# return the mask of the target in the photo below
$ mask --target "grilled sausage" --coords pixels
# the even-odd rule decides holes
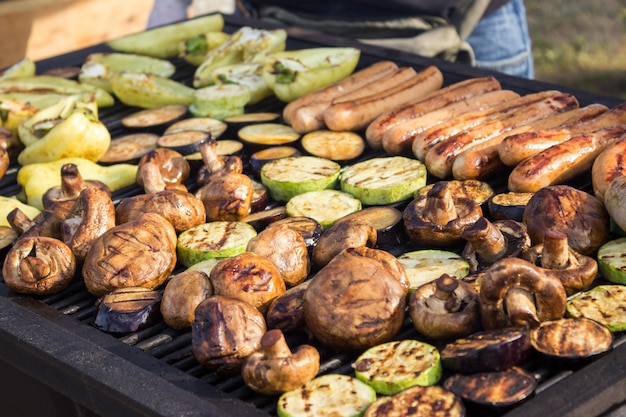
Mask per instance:
[[[576,136],[562,143],[553,146],[519,163],[511,172],[508,179],[508,187],[510,191],[519,192],[535,192],[547,186],[561,184],[590,169],[596,157],[608,146],[626,136],[626,123],[601,129],[594,132]]]
[[[379,81],[386,85],[385,91],[366,96],[359,99],[333,104],[324,111],[324,121],[329,130],[342,131],[354,131],[366,128],[373,120],[388,109],[401,105],[417,97],[422,97],[431,92],[440,89],[443,83],[443,75],[437,67],[430,66],[418,72],[415,76],[404,82],[394,85],[389,85],[383,80]]]
[[[378,94],[384,92],[391,86],[395,86],[408,80],[415,76],[417,72],[413,67],[402,67],[399,68],[384,79],[378,79],[377,82],[372,82],[355,90],[339,96],[332,101],[332,104],[347,102],[364,98],[373,94]]]
[[[596,158],[592,166],[592,185],[595,197],[603,203],[605,193],[610,183],[619,176],[626,175],[626,137],[610,145],[601,153]]]
[[[424,114],[420,116],[402,123],[387,130],[382,137],[382,147],[388,154],[395,155],[410,153],[413,139],[418,134],[434,126],[452,119],[468,112],[481,110],[508,100],[519,97],[519,94],[509,90],[502,90],[500,89],[473,96],[466,99],[454,102],[441,108]]]
[[[502,143],[499,148],[499,155],[503,163],[509,166],[514,166],[523,160],[541,151],[575,136],[584,134],[607,127],[626,123],[626,102],[606,111],[600,112],[597,116],[589,118],[583,119],[566,127],[559,128],[555,130],[551,129],[507,137]]]
[[[388,130],[398,125],[455,102],[465,100],[470,97],[501,89],[500,83],[493,77],[480,77],[467,79],[432,92],[427,95],[408,102],[393,109],[389,109],[368,125],[365,134],[368,144],[374,149],[382,149],[382,136]]]
[[[439,178],[445,178],[452,175],[452,165],[457,155],[463,151],[503,133],[517,126],[524,125],[556,113],[570,109],[579,104],[573,95],[566,93],[554,95],[545,97],[541,94],[524,96],[530,100],[541,98],[536,101],[532,101],[503,117],[492,120],[468,131],[441,142],[436,145],[426,154],[425,163],[429,173]]]
[[[283,111],[283,119],[300,133],[316,130],[324,127],[323,118],[323,112],[332,102],[336,98],[342,95],[358,89],[370,83],[389,76],[398,70],[398,65],[391,61],[379,61],[367,67],[352,74],[344,79],[322,89],[301,97],[293,101],[286,105]]]

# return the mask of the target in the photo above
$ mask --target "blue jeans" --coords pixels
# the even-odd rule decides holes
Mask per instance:
[[[474,50],[476,61],[476,67],[531,79],[534,78],[534,65],[524,3],[523,0],[512,0],[480,21],[467,40]]]

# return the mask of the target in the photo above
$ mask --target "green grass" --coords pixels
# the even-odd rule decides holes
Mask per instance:
[[[530,33],[533,43],[533,53],[535,60],[536,79],[566,86],[618,97],[626,99],[626,5],[623,0],[553,0],[548,2],[541,0],[526,0],[526,4]]]

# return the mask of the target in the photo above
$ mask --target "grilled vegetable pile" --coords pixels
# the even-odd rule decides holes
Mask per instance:
[[[34,296],[62,293],[72,281],[81,281],[99,305],[94,327],[119,337],[161,320],[176,331],[191,332],[191,351],[199,364],[221,376],[241,375],[251,391],[276,398],[278,416],[326,416],[340,407],[344,415],[384,415],[386,410],[421,410],[422,415],[462,416],[474,409],[497,413],[530,398],[539,381],[526,368],[530,359],[558,360],[565,366],[577,366],[611,350],[614,335],[626,328],[624,288],[625,224],[621,202],[626,198],[626,172],[618,162],[626,136],[626,103],[612,108],[593,104],[582,108],[574,95],[552,90],[523,95],[503,88],[495,75],[449,83],[436,65],[423,68],[402,67],[388,60],[359,66],[359,49],[334,47],[286,50],[287,33],[244,27],[226,35],[219,14],[109,42],[115,52],[87,56],[76,80],[35,74],[34,63],[21,62],[3,72],[0,81],[0,154],[4,159],[3,176],[14,175],[17,191],[0,199],[1,224],[5,232],[3,282],[15,293]],[[129,111],[116,129],[99,122],[98,110],[115,102]],[[194,80],[179,81],[170,60],[179,55],[194,69]],[[348,371],[320,365],[335,352],[354,358]],[[288,345],[296,334],[307,334],[310,344]],[[281,107],[278,113],[256,111],[265,102]],[[587,175],[590,187],[574,187]]]

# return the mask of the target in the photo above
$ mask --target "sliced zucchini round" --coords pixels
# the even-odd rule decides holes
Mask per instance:
[[[181,120],[171,125],[165,130],[163,134],[170,134],[185,131],[200,131],[209,133],[213,139],[217,139],[225,132],[228,126],[220,120],[209,117],[194,117]]]
[[[450,251],[433,249],[425,249],[421,250],[407,252],[398,256],[398,260],[404,267],[408,277],[411,290],[414,290],[420,286],[429,282],[436,280],[444,274],[447,274],[458,279],[461,279],[469,274],[469,263],[458,254]]]
[[[601,246],[597,253],[598,270],[604,278],[609,281],[618,284],[622,284],[626,285],[626,237],[622,237],[610,241]]]
[[[199,131],[181,131],[160,136],[157,141],[157,146],[171,149],[183,155],[188,155],[199,151],[200,143],[210,137],[209,132]]]
[[[241,140],[251,145],[260,146],[266,146],[285,145],[295,142],[300,138],[300,134],[298,133],[291,127],[280,123],[260,123],[256,124],[253,124],[243,127],[238,131],[238,135]]]
[[[136,133],[122,136],[111,140],[108,150],[105,153],[99,160],[100,163],[107,165],[121,163],[137,163],[142,156],[148,153],[156,148],[159,135],[152,133]]]
[[[280,117],[280,113],[274,112],[253,112],[239,115],[235,115],[224,118],[224,122],[228,124],[237,128],[240,128],[247,125],[259,123],[266,123],[273,122],[277,121]]]
[[[478,205],[482,205],[487,202],[495,194],[493,189],[487,182],[476,180],[448,180],[448,186],[452,195],[456,197],[460,197],[469,198],[475,201]],[[434,185],[435,184],[429,184],[417,190],[415,197],[425,196]]]
[[[187,267],[207,259],[232,257],[245,251],[249,240],[256,236],[257,232],[250,224],[244,222],[232,221],[216,221],[195,226],[181,233],[178,238],[177,245],[178,262]]]
[[[340,131],[321,130],[308,133],[303,136],[301,140],[301,144],[304,150],[310,154],[316,156],[336,161],[350,161],[360,156],[365,151],[365,142],[363,138],[355,132],[349,131]]]
[[[623,308],[626,303],[626,286],[618,284],[598,285],[590,290],[578,294],[570,299],[567,303],[566,311],[568,316],[576,318],[585,317],[596,321],[606,326],[610,331],[615,332],[626,331],[626,309]]]
[[[122,118],[121,122],[124,127],[132,129],[146,129],[150,131],[153,129],[161,128],[180,119],[186,115],[188,110],[187,106],[183,104],[172,104],[143,110],[133,113]]]
[[[340,178],[341,189],[361,200],[364,205],[387,205],[411,199],[417,190],[426,186],[427,170],[424,164],[417,160],[400,156],[384,157],[374,158],[357,163],[345,168]]]
[[[253,153],[250,157],[250,165],[253,172],[259,174],[262,167],[267,163],[274,160],[283,158],[300,156],[301,154],[298,149],[291,146],[272,146],[274,147],[265,148]]]
[[[286,204],[286,211],[288,216],[293,217],[300,216],[309,217],[319,222],[324,230],[328,229],[337,220],[361,209],[362,205],[361,201],[351,195],[338,190],[326,189],[325,190],[311,191],[296,195],[289,200]]]
[[[467,414],[464,404],[458,396],[449,390],[439,386],[434,385],[425,387],[419,386],[414,386],[391,396],[381,396],[367,408],[364,417],[414,416],[443,417],[463,417]]]
[[[494,194],[488,201],[488,210],[492,219],[495,220],[503,220],[508,219],[522,222],[524,208],[534,193],[516,192],[507,192],[505,193]]]
[[[391,395],[415,385],[429,386],[438,382],[442,375],[442,368],[439,353],[436,347],[418,340],[404,339],[406,340],[388,342],[370,348],[360,355],[353,364],[356,378],[372,386],[378,394]]]
[[[196,89],[189,109],[192,114],[199,117],[211,117],[221,120],[229,116],[243,114],[245,105],[251,100],[251,94],[249,88],[239,84],[217,84],[206,87]]]
[[[263,165],[260,171],[261,182],[267,187],[270,192],[270,196],[275,200],[281,202],[289,201],[294,196],[307,192],[333,188],[336,186],[339,177],[341,166],[337,163],[327,159],[310,156],[300,156],[276,159]]]
[[[359,380],[348,375],[336,374],[326,374],[315,378],[297,389],[282,394],[278,400],[277,413],[279,417],[331,417],[335,416],[352,417],[361,416],[367,407],[376,400],[376,393],[373,388]]]

